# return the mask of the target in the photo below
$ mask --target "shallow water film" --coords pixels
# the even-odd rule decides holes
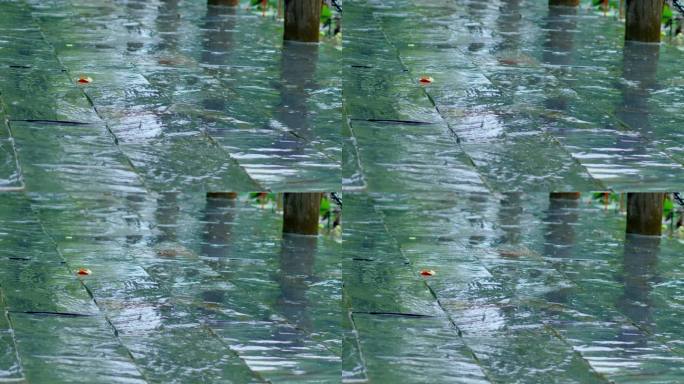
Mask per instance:
[[[0,0],[0,383],[305,383],[678,384],[684,381],[684,197],[675,191],[684,189],[684,86],[684,6],[679,14],[674,0],[656,13],[661,44],[625,42],[626,20],[647,0],[581,0],[579,6],[551,6],[543,0]],[[320,39],[318,43],[290,41],[293,31]]]
[[[617,207],[594,203],[590,195],[578,200],[550,200],[547,194],[518,194],[490,195],[474,193],[466,194],[346,194],[343,260],[344,285],[343,298],[346,315],[344,320],[343,379],[349,382],[540,383],[678,383],[684,375],[684,328],[682,324],[684,289],[682,259],[684,240],[677,236],[666,237],[624,236],[624,214]]]
[[[0,362],[0,380],[33,382],[148,383],[231,382],[329,382],[339,379],[341,350],[339,312],[341,281],[338,243],[332,236],[311,237],[281,234],[282,221],[273,207],[263,207],[247,199],[193,198],[172,192],[153,196],[129,193],[93,197],[90,193],[41,194],[7,193],[0,195],[0,238],[2,262],[1,272],[3,356]]]
[[[683,75],[678,64],[683,53],[677,44],[652,45],[624,43],[624,24],[593,10],[586,1],[579,8],[547,6],[547,1],[413,0],[350,0],[346,2],[343,65],[343,89],[346,118],[344,133],[346,150],[344,182],[347,189],[377,192],[470,191],[653,190],[672,190],[684,184],[681,125]]]
[[[318,45],[284,44],[278,22],[241,7],[209,6],[204,1],[147,1],[0,1],[0,88],[3,111],[9,122],[25,183],[37,183],[45,173],[64,171],[64,177],[50,182],[67,184],[63,188],[132,191],[142,185],[153,191],[195,190],[199,192],[219,188],[232,191],[285,190],[339,190],[341,148],[339,130],[341,119],[339,49],[333,41]],[[22,183],[3,127],[0,135],[2,154],[0,186],[14,187]],[[27,185],[28,189],[54,191],[55,185]]]

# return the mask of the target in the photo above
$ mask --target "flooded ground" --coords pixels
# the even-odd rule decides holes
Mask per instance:
[[[638,190],[674,190],[681,186],[684,174],[682,151],[683,137],[679,131],[683,101],[681,89],[684,76],[678,64],[683,48],[673,45],[623,44],[624,24],[584,5],[579,9],[560,7],[550,10],[546,1],[508,0],[504,1],[446,0],[424,2],[411,0],[352,0],[345,2],[344,62],[345,144],[345,188],[373,192],[460,191]],[[421,76],[431,76],[433,83],[419,84]]]
[[[684,312],[684,272],[681,261],[684,243],[680,238],[624,237],[624,213],[595,204],[586,193],[581,201],[550,201],[547,194],[440,194],[346,194],[343,260],[344,280],[343,300],[346,311],[343,355],[344,377],[346,382],[545,383],[678,383],[684,375],[684,331],[680,319]],[[421,270],[434,270],[434,276],[421,276]]]
[[[339,190],[341,157],[340,70],[338,62],[341,48],[332,40],[319,45],[282,44],[282,22],[241,7],[206,6],[206,2],[168,1],[49,1],[0,1],[0,115],[9,119],[9,126],[0,128],[0,188],[26,187],[33,191],[59,191],[67,189],[135,191],[134,183],[155,191],[178,191],[233,190],[324,191]],[[57,169],[65,172],[62,179],[43,177]],[[8,141],[8,127],[14,137],[16,157]]]
[[[282,22],[245,8],[207,7],[205,2],[169,1],[0,1],[0,212],[0,338],[0,382],[62,383],[71,382],[106,383],[269,383],[332,382],[339,380],[341,368],[340,320],[341,274],[338,239],[330,235],[303,237],[281,235],[282,213],[253,204],[244,193],[237,201],[204,197],[207,191],[340,190],[340,46],[332,40],[316,45],[282,45]]]
[[[0,325],[0,382],[177,383],[354,383],[678,383],[684,375],[684,277],[682,236],[624,237],[624,211],[594,203],[586,192],[581,201],[549,201],[549,190],[675,190],[684,183],[684,140],[678,132],[684,103],[680,45],[624,45],[622,24],[587,7],[548,9],[545,0],[351,0],[344,2],[344,52],[339,40],[326,38],[319,45],[282,44],[282,22],[247,7],[207,6],[204,1],[0,0]],[[241,193],[237,200],[206,196],[206,191],[337,191],[345,189],[344,235],[324,233],[317,237],[282,235],[282,213]]]
[[[152,196],[133,193],[92,194],[88,193],[60,193],[44,194],[0,193],[0,286],[2,297],[0,381],[118,383],[275,382],[332,382],[339,380],[341,361],[340,319],[341,275],[338,242],[332,237],[282,236],[282,216],[270,208],[261,208],[242,196],[239,200],[215,199],[171,193]],[[91,275],[77,275],[79,268],[89,268]]]

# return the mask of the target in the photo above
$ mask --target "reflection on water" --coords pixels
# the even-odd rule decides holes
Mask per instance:
[[[521,237],[521,229],[520,222],[523,211],[521,204],[521,193],[513,192],[504,194],[500,202],[500,208],[498,212],[498,222],[503,232],[500,242],[505,244],[516,245],[520,243]]]
[[[236,74],[231,69],[230,62],[231,64],[230,55],[235,53],[233,52],[234,37],[237,21],[236,12],[236,8],[231,6],[216,6],[208,5],[204,23],[202,26],[203,34],[201,38],[202,42],[202,50],[200,61],[203,64],[208,75],[229,79]],[[202,103],[203,107],[211,111],[223,112],[224,113],[228,112],[229,99],[225,97],[225,93],[217,93],[207,92],[215,85],[210,82],[205,86],[209,89],[201,94],[208,95],[203,98]]]
[[[576,251],[576,240],[577,242],[575,227],[579,221],[579,207],[580,199],[558,198],[551,196],[544,220],[545,227],[543,253],[544,257],[553,258],[559,258],[568,260],[572,259]],[[572,292],[568,287],[563,286],[556,288],[551,288],[549,292],[544,295],[545,299],[552,303],[568,303]]]
[[[201,250],[204,255],[216,260],[209,261],[220,263],[222,258],[227,258],[231,256],[229,251],[232,240],[233,227],[236,219],[236,198],[213,197],[207,196],[203,219],[204,225],[202,236],[203,240]]]
[[[635,42],[625,42],[623,54],[622,75],[623,81],[620,86],[622,97],[621,102],[616,107],[616,113],[619,118],[632,129],[647,137],[652,137],[653,131],[650,120],[651,111],[649,97],[657,89],[657,75],[660,47],[656,44],[647,44]]]
[[[319,49],[318,44],[307,44],[292,42],[285,42],[282,47],[280,67],[280,82],[278,86],[280,95],[280,100],[275,113],[277,128],[297,137],[312,137],[312,118],[310,108],[310,95],[318,89],[315,80],[316,67],[318,59]],[[287,147],[296,144],[292,138],[285,137],[281,143]]]
[[[625,217],[621,213],[596,206],[586,194],[582,200],[550,199],[548,194],[509,194],[498,199],[475,194],[454,198],[440,194],[385,194],[345,195],[350,212],[346,215],[345,254],[351,276],[345,282],[345,309],[355,312],[349,324],[347,377],[367,377],[371,380],[414,378],[417,361],[431,369],[419,371],[429,382],[451,382],[445,378],[449,364],[440,358],[469,367],[474,361],[490,381],[532,383],[618,383],[649,382],[678,383],[684,370],[684,354],[679,346],[684,338],[681,320],[682,270],[679,266],[684,244],[664,238],[625,237]],[[440,320],[452,323],[457,331],[449,335],[439,331]],[[437,273],[429,278],[419,278],[417,270],[434,267]],[[391,309],[399,314],[385,317],[371,314]],[[430,314],[430,318],[410,316],[406,313]],[[465,353],[450,349],[463,346]],[[488,381],[469,377],[470,382]],[[465,367],[463,375],[473,373]],[[433,347],[426,351],[426,341]]]
[[[179,208],[177,200],[179,194],[175,192],[169,192],[165,193],[160,193],[157,202],[157,208],[155,212],[155,216],[158,232],[157,241],[160,243],[177,241],[177,228],[178,224]]]
[[[578,210],[580,199],[564,199],[550,198],[549,205],[544,222],[546,226],[544,249],[544,255],[548,257],[568,258],[574,254],[573,248],[576,242],[575,227],[578,222],[579,214]]]
[[[166,0],[159,3],[157,16],[155,19],[156,28],[160,33],[160,39],[155,49],[162,51],[166,50],[173,51],[177,49],[178,35],[178,28],[180,27],[179,0]],[[129,2],[128,4],[133,4]]]
[[[659,282],[658,271],[658,255],[661,241],[660,237],[627,235],[625,239],[621,280],[624,286],[623,295],[619,298],[618,306],[623,313],[636,324],[648,331],[652,332],[655,326],[652,312],[653,302],[651,295],[653,285]]]
[[[550,64],[564,66],[572,64],[572,53],[574,50],[574,31],[577,25],[576,17],[579,9],[572,7],[549,7],[547,17],[544,26],[546,39],[543,45],[544,50],[542,56],[544,62]]]
[[[574,31],[577,25],[576,18],[578,11],[576,7],[549,7],[548,15],[544,26],[546,39],[543,45],[542,61],[547,64],[561,67],[557,70],[569,72],[571,69],[566,67],[573,64],[574,40]],[[568,96],[562,93],[548,95],[544,105],[551,110],[564,111],[568,109]]]
[[[352,118],[377,117],[381,111],[397,119],[433,122],[431,110],[421,108],[424,100],[435,107],[458,141],[451,149],[452,159],[461,149],[471,167],[470,172],[480,177],[487,188],[500,192],[515,190],[585,190],[626,189],[637,184],[642,189],[671,189],[684,179],[684,168],[681,163],[682,136],[677,134],[678,108],[683,98],[676,88],[682,81],[676,65],[679,55],[673,47],[661,46],[660,56],[648,52],[659,48],[623,46],[624,30],[611,18],[600,17],[592,10],[582,7],[550,7],[544,2],[503,1],[492,3],[472,0],[453,5],[439,5],[416,2],[396,2],[390,8],[371,1],[359,1],[357,15],[351,10],[345,49],[356,68],[348,70],[351,80],[345,84],[344,94],[348,113]],[[432,169],[437,163],[450,170],[458,168],[439,157],[447,151],[436,139],[431,153],[424,151],[421,140],[429,129],[421,126],[421,134],[396,143],[414,133],[401,128],[383,129],[352,121],[352,144],[358,156],[356,169],[349,171],[350,178],[362,173],[369,191],[392,191],[411,190],[404,181],[414,181],[411,185],[442,187],[444,178],[431,177],[423,180],[413,175],[419,166]],[[435,81],[413,93],[416,78],[429,73]],[[400,114],[391,110],[391,106],[402,106]],[[382,78],[382,86],[375,85],[374,79]],[[450,189],[465,188],[463,182]],[[657,93],[653,83],[649,78],[657,80]],[[415,23],[424,19],[432,23]],[[363,75],[365,81],[355,81]],[[403,170],[394,174],[395,167]]]
[[[290,323],[305,332],[312,332],[310,306],[315,304],[309,302],[307,295],[308,287],[313,283],[312,279],[314,275],[313,270],[316,254],[317,236],[304,236],[288,234],[283,234],[279,259],[279,274],[277,278],[280,288],[280,294],[276,303],[276,307]]]
[[[496,20],[495,25],[499,32],[501,39],[493,48],[493,52],[517,51],[520,47],[521,40],[520,35],[520,30],[522,23],[522,16],[520,12],[520,0],[510,0],[503,3],[499,10],[499,14]]]

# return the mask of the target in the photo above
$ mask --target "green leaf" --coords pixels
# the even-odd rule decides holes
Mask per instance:
[[[666,24],[671,21],[673,17],[673,13],[671,8],[666,4],[664,5],[661,21],[662,24]]]
[[[320,209],[320,215],[322,216],[329,211],[330,211],[330,202],[328,198],[324,196],[321,200]]]
[[[330,8],[326,5],[324,4],[322,7],[321,11],[320,22],[321,25],[324,25],[330,21],[332,17],[332,12]]]
[[[664,217],[668,217],[673,210],[674,209],[674,205],[672,201],[669,198],[664,201],[663,210]]]

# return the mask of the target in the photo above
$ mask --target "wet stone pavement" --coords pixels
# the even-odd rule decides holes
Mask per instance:
[[[339,46],[333,41],[318,45],[283,44],[280,23],[240,7],[207,7],[206,2],[10,1],[0,1],[0,115],[8,122],[0,134],[0,187],[12,189],[25,185],[30,190],[59,191],[73,189],[99,191],[135,191],[140,185],[151,191],[262,190],[291,191],[339,191],[341,155],[339,127],[341,119]],[[61,178],[47,181],[43,176],[57,173]],[[13,135],[16,153],[8,139],[8,128]],[[93,80],[89,83],[79,83],[81,75]]]
[[[242,193],[238,201],[205,197],[206,191],[321,191],[340,190],[340,45],[331,40],[318,45],[283,45],[280,22],[243,8],[207,7],[206,2],[0,1],[0,272],[0,382],[57,383],[266,383],[333,382],[339,380],[341,369],[340,309],[341,275],[338,239],[329,234],[314,238],[283,236],[281,214],[272,207],[257,207]],[[92,274],[80,276],[75,272],[85,266]],[[91,83],[79,83],[80,76],[89,77]]]
[[[0,195],[0,282],[3,316],[0,320],[3,350],[0,361],[0,381],[117,383],[266,382],[331,382],[339,379],[341,363],[340,318],[341,273],[338,242],[332,237],[282,237],[282,220],[272,208],[262,208],[244,200],[210,199],[171,192],[154,196],[132,193],[93,194],[87,193],[5,193]],[[75,272],[84,265],[93,272],[79,277]]]
[[[343,298],[344,306],[343,379],[348,382],[421,382],[468,383],[678,383],[684,375],[684,329],[681,324],[684,272],[681,262],[684,242],[676,238],[624,237],[624,214],[613,208],[606,209],[590,201],[549,201],[547,194],[475,194],[346,194],[343,264],[344,278]],[[422,277],[420,270],[435,270],[435,276]]]
[[[681,265],[684,242],[677,238],[624,238],[624,213],[592,203],[587,192],[579,202],[548,201],[548,190],[675,190],[684,178],[684,140],[679,132],[684,74],[678,67],[681,46],[623,45],[621,24],[592,10],[548,9],[544,0],[345,0],[343,41],[328,38],[318,45],[282,44],[282,23],[245,7],[206,6],[206,1],[0,0],[0,382],[53,383],[356,383],[679,383],[684,375],[684,270]],[[324,233],[316,238],[282,235],[282,215],[274,206],[255,204],[245,192],[344,191],[344,235]],[[238,200],[205,197],[207,191],[240,191]],[[419,84],[420,76],[431,76],[431,84]],[[435,270],[435,276],[420,276],[420,270]]]
[[[679,131],[683,101],[681,86],[684,76],[678,64],[683,48],[668,43],[659,46],[623,44],[623,25],[583,5],[579,10],[560,7],[550,10],[546,1],[414,0],[350,0],[346,2],[343,64],[344,128],[344,185],[347,189],[374,192],[471,191],[506,191],[674,190],[684,181],[683,137]],[[419,84],[420,76],[431,76],[433,83]]]
[[[624,44],[621,24],[586,7],[549,9],[546,1],[410,0],[350,0],[345,3],[343,73],[343,187],[345,194],[343,269],[343,381],[379,383],[411,382],[452,383],[679,383],[684,375],[681,256],[684,245],[678,238],[625,238],[625,214],[585,202],[549,202],[548,191],[630,190],[677,190],[683,179],[681,122],[682,96],[681,47],[671,43],[658,46]],[[421,277],[422,270],[435,270],[435,276]],[[421,76],[430,76],[433,82],[420,84]]]

